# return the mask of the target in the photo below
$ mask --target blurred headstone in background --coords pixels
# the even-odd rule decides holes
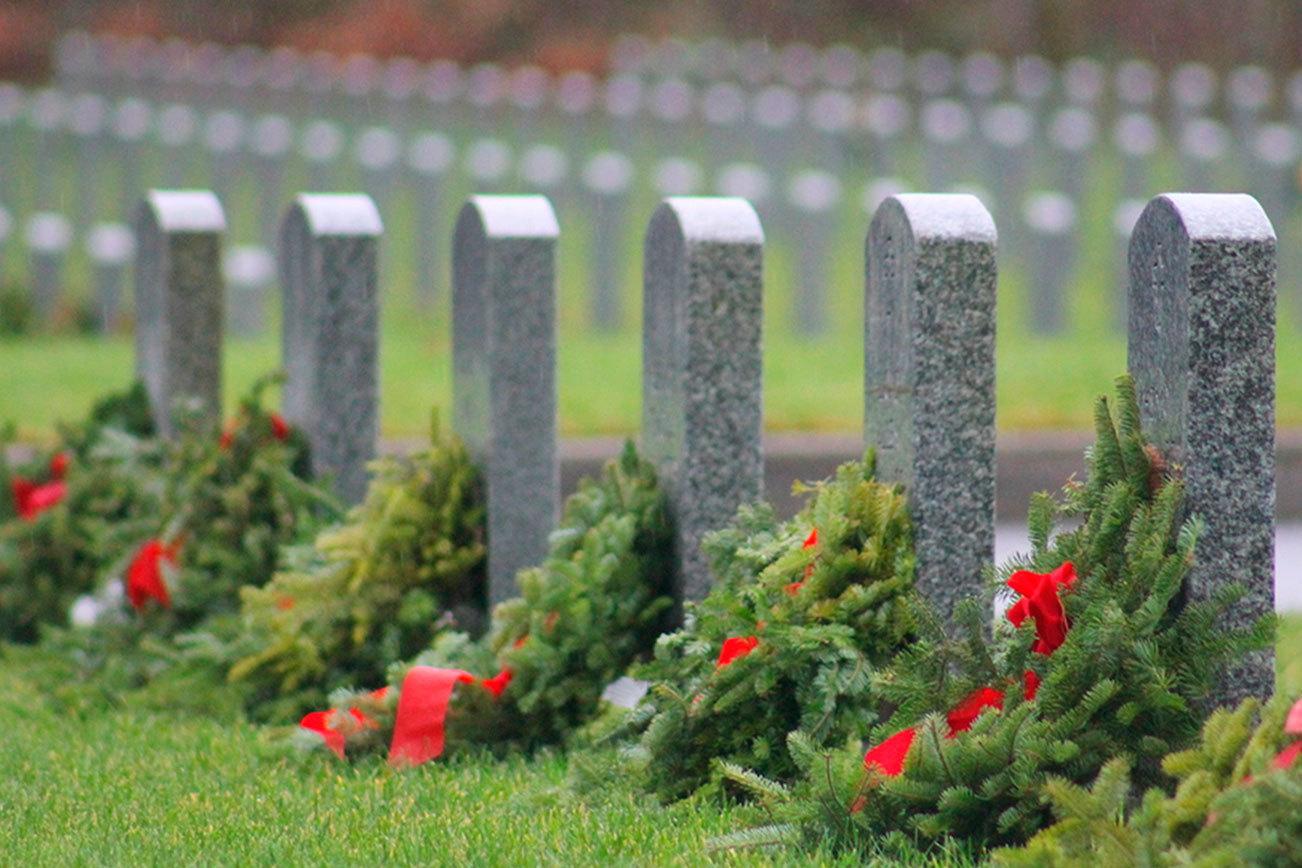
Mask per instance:
[[[232,336],[242,338],[259,337],[267,331],[266,310],[269,291],[276,279],[276,261],[272,252],[262,245],[245,245],[231,246],[224,257],[223,267],[226,284],[226,329]]]
[[[117,331],[122,320],[121,312],[123,292],[135,251],[134,235],[127,223],[99,223],[90,229],[86,242],[88,257],[91,263],[95,310],[98,318],[98,327],[101,333],[108,334]]]
[[[29,252],[31,267],[31,293],[34,309],[41,323],[47,325],[51,322],[64,288],[64,266],[73,235],[71,222],[61,214],[50,212],[37,212],[30,217],[25,229],[24,239]]]
[[[1030,263],[1030,326],[1033,333],[1041,335],[1057,335],[1065,329],[1068,304],[1067,292],[1075,265],[1077,207],[1071,197],[1059,191],[1038,191],[1030,195],[1025,203],[1023,219],[1028,234],[1027,253]]]

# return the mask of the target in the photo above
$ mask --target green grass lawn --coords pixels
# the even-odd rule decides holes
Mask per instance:
[[[1111,380],[1125,369],[1125,351],[1122,339],[1098,334],[1050,339],[1009,339],[1000,342],[997,374],[999,427],[1004,430],[1089,428],[1093,398],[1110,390]],[[130,338],[99,339],[49,336],[0,340],[0,370],[6,371],[0,397],[0,418],[18,422],[20,439],[47,437],[56,421],[81,418],[97,396],[131,382],[134,352]],[[858,431],[862,420],[862,347],[857,335],[839,334],[809,344],[781,334],[769,338],[765,350],[765,421],[769,431]],[[641,398],[641,346],[636,334],[601,336],[580,333],[567,334],[560,343],[558,378],[561,430],[565,435],[628,434],[639,429]],[[445,336],[413,319],[392,316],[381,347],[383,431],[390,436],[415,436],[426,432],[431,406],[448,407],[451,387],[450,346]],[[269,338],[251,342],[231,342],[225,356],[227,407],[257,377],[280,366],[278,343]],[[1292,333],[1280,336],[1278,363],[1278,415],[1281,426],[1302,426],[1302,342]]]
[[[500,759],[468,753],[415,770],[394,773],[379,758],[344,766],[321,752],[300,753],[288,745],[288,730],[222,722],[193,712],[155,712],[134,704],[112,710],[73,701],[48,683],[56,669],[30,662],[35,656],[8,652],[0,671],[0,859],[42,865],[101,863],[162,864],[376,864],[387,861],[442,864],[637,864],[766,863],[853,864],[854,860],[821,851],[768,850],[733,852],[711,850],[708,839],[756,820],[748,807],[689,801],[664,809],[627,789],[585,801],[565,787],[567,763],[562,753]],[[1302,694],[1302,616],[1284,620],[1279,642],[1280,690]],[[945,864],[969,864],[961,854]]]

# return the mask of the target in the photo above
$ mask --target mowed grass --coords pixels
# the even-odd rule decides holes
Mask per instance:
[[[81,419],[98,397],[131,383],[135,352],[130,338],[41,337],[0,340],[0,370],[4,371],[4,388],[0,390],[0,420],[15,420],[23,441],[49,438],[56,421]],[[1000,341],[997,368],[997,416],[1000,430],[1082,429],[1090,427],[1093,399],[1110,392],[1112,380],[1125,369],[1125,344],[1118,336],[1088,336]],[[765,428],[775,431],[853,432],[861,429],[863,409],[862,339],[840,334],[812,343],[779,333],[766,341],[764,376]],[[558,388],[560,427],[564,436],[633,434],[641,427],[641,346],[636,334],[606,336],[578,333],[559,341]],[[385,435],[395,437],[421,436],[427,431],[431,407],[450,408],[451,352],[447,338],[414,318],[394,317],[385,332],[381,350],[382,426]],[[224,356],[226,407],[257,378],[281,366],[279,347],[273,338],[230,342]],[[1280,426],[1302,426],[1302,341],[1291,333],[1281,335],[1278,353],[1278,419]]]
[[[566,786],[567,760],[561,752],[501,759],[467,753],[414,770],[392,771],[379,758],[343,765],[322,752],[300,752],[291,746],[290,730],[214,720],[197,714],[155,713],[134,706],[111,710],[51,698],[50,667],[23,664],[33,655],[8,653],[0,663],[0,859],[37,865],[96,864],[375,864],[386,862],[459,865],[554,864],[856,864],[856,860],[827,851],[778,848],[724,851],[710,847],[710,838],[764,820],[753,808],[696,801],[665,808],[636,793],[633,784],[590,800],[576,795]],[[1302,615],[1285,618],[1279,636],[1280,689],[1290,695],[1302,694]],[[972,864],[958,848],[933,864]]]

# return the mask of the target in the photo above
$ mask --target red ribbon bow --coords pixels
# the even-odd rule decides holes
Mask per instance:
[[[1062,589],[1070,588],[1077,578],[1072,562],[1065,562],[1049,574],[1039,574],[1023,570],[1012,573],[1006,584],[1022,597],[1007,610],[1006,616],[1014,627],[1020,627],[1027,617],[1034,619],[1037,638],[1031,651],[1046,655],[1050,654],[1062,644],[1066,636],[1068,624],[1060,594]]]
[[[752,635],[745,637],[732,637],[725,640],[722,645],[716,664],[716,671],[729,665],[736,660],[747,655],[753,651],[759,643],[758,637]]]
[[[180,546],[175,544],[170,546],[157,539],[150,539],[141,545],[129,566],[126,575],[126,593],[131,606],[138,611],[142,610],[149,599],[154,599],[164,608],[171,608],[170,596],[163,577],[163,563],[175,565]]]
[[[283,442],[290,436],[291,428],[284,418],[278,413],[269,413],[269,418],[274,439]],[[236,421],[229,423],[223,431],[219,440],[220,449],[229,449],[232,444],[236,432],[242,423]]]

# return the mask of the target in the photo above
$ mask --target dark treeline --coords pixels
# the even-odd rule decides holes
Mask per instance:
[[[962,51],[981,49],[1007,55],[1037,53],[1057,61],[1084,53],[1107,59],[1139,55],[1166,66],[1195,58],[1223,68],[1246,62],[1285,70],[1296,65],[1302,50],[1302,4],[1292,0],[948,0],[699,0],[692,2],[657,0],[334,0],[1,0],[0,5],[0,76],[37,78],[47,69],[51,43],[60,31],[71,28],[232,42],[293,45],[305,49],[509,62],[523,59],[553,68],[603,69],[613,36],[626,32],[694,38],[762,39],[775,45],[797,40],[821,44],[843,41],[865,48],[888,43],[910,51],[932,48]]]

